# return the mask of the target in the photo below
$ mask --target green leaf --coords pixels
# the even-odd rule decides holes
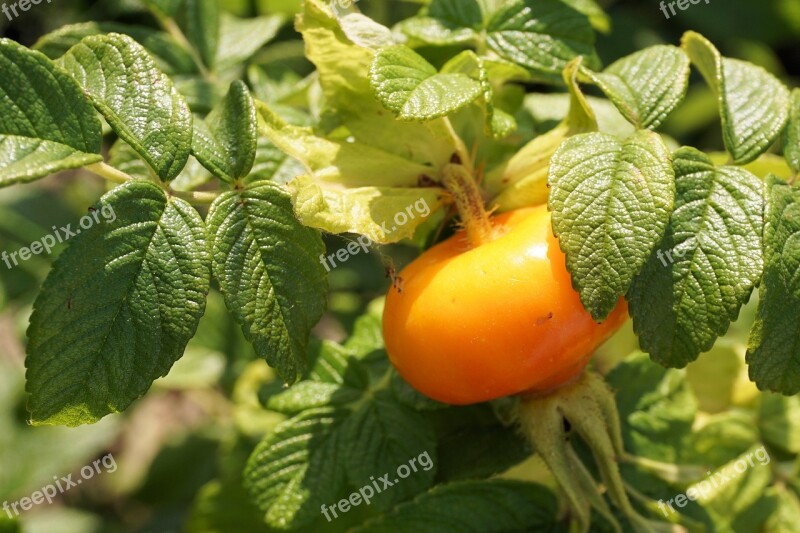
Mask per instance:
[[[592,26],[598,31],[604,33],[610,33],[612,24],[610,16],[605,13],[595,0],[562,0],[567,4],[576,10],[582,13],[588,17]]]
[[[28,49],[8,39],[0,39],[0,100],[0,187],[20,182],[29,182],[61,170],[76,168],[101,161],[101,127],[97,116],[74,80],[59,70],[42,54]]]
[[[393,485],[390,490],[375,496],[374,503],[378,508],[387,508],[390,504],[404,500],[426,489],[432,484],[436,469],[436,438],[430,422],[417,412],[397,402],[388,390],[378,393],[347,420],[342,429],[347,446],[344,453],[347,474],[351,485],[359,487],[369,484],[373,476],[389,473],[389,480]],[[406,478],[399,477],[398,466],[409,463],[412,458],[421,458],[424,454],[425,464],[416,464],[413,468],[409,465],[409,473]]]
[[[667,149],[659,136],[647,130],[640,130],[625,141],[604,133],[588,133],[571,137],[562,144],[551,159],[549,180],[551,187],[549,207],[553,212],[552,219],[553,229],[565,254],[573,284],[579,292],[584,306],[595,320],[602,320],[614,309],[620,296],[626,293],[633,278],[645,263],[663,234],[672,211],[675,192],[674,174]]]
[[[397,29],[416,41],[427,44],[436,45],[452,45],[473,42],[477,37],[477,32],[483,24],[484,14],[477,0],[433,0],[428,8],[427,15],[420,16],[408,19],[398,24]]]
[[[197,50],[204,64],[209,68],[214,69],[220,37],[220,10],[218,0],[184,0],[183,7],[180,13],[182,25],[185,30],[186,37],[191,45]]]
[[[254,54],[266,44],[275,38],[278,32],[285,22],[285,17],[277,15],[241,19],[224,12],[221,19],[220,39],[217,54],[216,64],[220,71],[238,66],[250,59]]]
[[[652,363],[646,354],[638,352],[627,358],[613,369],[606,377],[608,384],[614,389],[625,441],[625,449],[634,454],[663,461],[676,462],[691,436],[691,430],[697,408],[697,402],[685,378],[684,372],[676,369],[666,369]]]
[[[584,68],[581,72],[601,89],[627,119],[639,128],[656,129],[678,105],[685,96],[688,85],[689,71],[689,59],[680,48],[664,45],[655,45],[627,56],[613,63],[600,74]]]
[[[197,67],[191,54],[169,34],[142,26],[138,26],[109,22],[87,22],[64,26],[42,37],[31,48],[41,51],[51,59],[57,59],[65,54],[85,37],[110,33],[117,33],[129,35],[142,45],[154,56],[160,69],[169,74],[191,74],[197,72]]]
[[[631,286],[628,296],[633,323],[643,351],[649,353],[654,360],[666,366],[682,367],[712,347],[718,336],[724,334],[759,280],[763,269],[761,236],[763,228],[763,194],[761,181],[745,170],[735,167],[716,167],[706,155],[693,148],[681,148],[673,156],[676,187],[675,207],[663,239]]]
[[[482,84],[466,75],[459,73],[437,73],[436,69],[421,56],[406,46],[391,46],[382,49],[376,54],[370,73],[370,81],[378,98],[386,108],[392,111],[402,120],[420,120],[424,121],[448,115],[462,108],[480,96]]]
[[[257,446],[249,460],[244,474],[245,485],[260,509],[264,512],[267,524],[278,529],[299,528],[319,518],[321,505],[334,503],[346,482],[343,462],[338,456],[340,433],[337,429],[344,419],[345,413],[328,408],[308,410],[281,424]]]
[[[771,146],[783,130],[787,122],[790,98],[789,90],[776,78],[761,67],[739,60],[722,57],[715,47],[700,34],[689,31],[684,34],[681,45],[683,49],[717,95],[725,146],[736,164],[743,164],[754,160]]]
[[[800,280],[797,275],[800,263],[800,190],[770,176],[767,180],[763,238],[764,244],[764,274],[759,287],[759,303],[756,321],[751,332],[746,358],[750,377],[761,390],[793,394],[800,392]]]
[[[792,454],[800,454],[800,397],[796,396],[787,397],[782,395],[765,393],[761,395],[758,414],[759,418],[758,425],[763,439],[769,444]]]
[[[558,505],[554,494],[542,485],[520,481],[498,479],[486,481],[469,481],[438,485],[412,501],[401,504],[388,513],[370,520],[355,531],[374,533],[415,533],[421,531],[428,533],[448,533],[454,531],[466,533],[486,533],[510,531],[558,531]]]
[[[103,36],[89,36],[72,48],[61,60],[62,65],[80,84],[94,105],[118,135],[135,149],[162,180],[169,181],[178,175],[185,165],[190,153],[192,133],[192,117],[188,107],[167,76],[159,71],[154,61],[144,48],[129,37],[119,34],[111,34]]]
[[[213,271],[229,308],[259,356],[275,367],[285,382],[293,383],[306,366],[306,348],[310,331],[323,314],[327,285],[324,269],[320,261],[325,249],[319,232],[303,226],[296,220],[288,195],[278,186],[269,182],[260,182],[247,189],[225,192],[212,204],[208,217],[208,225]]]
[[[584,56],[588,66],[595,67],[598,63],[594,49],[594,33],[586,16],[559,0],[513,0],[503,3],[501,8],[495,13],[487,25],[486,43],[490,49],[502,58],[526,67],[538,78],[557,83],[561,81],[561,74],[567,63],[579,55]]]
[[[784,139],[784,155],[787,161],[794,172],[800,173],[800,88],[796,88],[792,91],[791,100],[791,106],[788,124]]]
[[[103,196],[96,212],[104,217],[87,229],[75,228],[76,236],[67,250],[58,258],[35,303],[28,333],[27,390],[31,395],[29,406],[34,424],[63,424],[71,426],[93,422],[110,413],[121,411],[146,392],[153,380],[166,374],[175,361],[180,358],[204,311],[209,282],[209,263],[202,220],[192,207],[181,199],[167,198],[158,185],[136,180],[122,185]]]
[[[356,401],[363,395],[363,391],[332,383],[308,380],[299,382],[269,399],[266,404],[267,409],[287,414],[294,414],[309,409],[330,406],[342,406]]]
[[[255,160],[257,143],[257,115],[255,105],[247,87],[241,80],[233,82],[225,98],[204,120],[195,119],[192,152],[199,161],[216,176],[227,181],[231,181],[246,177],[252,168]]]

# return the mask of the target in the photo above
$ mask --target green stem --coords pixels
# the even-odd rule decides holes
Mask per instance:
[[[169,188],[168,193],[173,196],[184,200],[193,205],[208,205],[214,202],[215,199],[219,196],[219,192],[189,191],[176,191]]]
[[[188,40],[183,32],[173,18],[153,12],[162,28],[185,49],[190,54],[202,76],[208,80],[213,81],[214,77],[206,67],[198,53]]]
[[[103,162],[92,164],[85,167],[85,169],[109,181],[117,183],[124,183],[134,178],[130,175],[115,168]]]

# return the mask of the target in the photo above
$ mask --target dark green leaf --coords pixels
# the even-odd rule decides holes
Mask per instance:
[[[10,40],[0,38],[0,140],[0,187],[19,182],[31,181],[61,170],[75,168],[101,161],[101,126],[96,114],[74,80],[59,70],[41,53],[29,50]]]
[[[166,374],[174,362],[180,358],[204,311],[209,282],[209,262],[202,219],[191,206],[179,199],[168,199],[159,187],[151,183],[137,180],[125,184],[104,195],[96,212],[98,221],[82,231],[78,227],[70,247],[60,256],[35,303],[28,332],[27,389],[31,396],[29,407],[34,423],[76,425],[95,421],[110,413],[121,411],[146,392],[153,380]]]
[[[549,206],[553,212],[552,219],[553,229],[565,254],[574,286],[579,290],[583,304],[595,320],[602,320],[614,309],[620,296],[626,293],[632,280],[650,256],[653,249],[662,237],[672,211],[675,191],[674,175],[668,150],[659,136],[647,130],[640,130],[624,141],[605,133],[588,133],[571,137],[562,143],[551,159],[549,182],[551,186]]]
[[[32,48],[40,51],[52,59],[57,59],[65,54],[85,37],[110,33],[117,33],[129,35],[146,48],[154,57],[163,71],[169,74],[188,74],[197,72],[197,67],[190,53],[172,37],[164,32],[156,31],[143,26],[136,26],[110,22],[87,22],[64,26],[42,37],[34,44]]]
[[[584,56],[588,67],[596,67],[598,63],[594,50],[594,33],[587,17],[559,0],[513,0],[503,3],[501,8],[496,12],[488,23],[486,40],[488,47],[502,58],[526,67],[537,77],[557,83],[561,81],[561,73],[568,62],[580,55]]]
[[[357,400],[363,395],[363,391],[336,384],[310,380],[296,383],[287,389],[271,397],[265,405],[268,409],[287,414],[294,414],[309,409],[320,407],[346,405]]]
[[[257,143],[257,115],[253,100],[246,85],[238,80],[231,84],[230,90],[224,99],[203,121],[195,119],[192,152],[201,163],[219,178],[231,181],[247,176],[253,166],[255,160]]]
[[[187,39],[198,52],[206,66],[214,69],[220,37],[220,12],[218,0],[184,0],[181,19]]]
[[[301,225],[295,217],[289,196],[278,186],[269,182],[260,182],[249,189],[225,192],[212,205],[208,218],[209,239],[211,244],[213,270],[229,308],[259,356],[264,357],[279,373],[286,382],[294,382],[306,366],[306,347],[310,331],[322,315],[327,287],[324,268],[318,258],[326,251],[319,232]]]
[[[544,487],[533,483],[511,480],[457,482],[444,485],[438,485],[412,501],[401,504],[389,513],[373,519],[356,530],[363,533],[417,533],[421,531],[428,533],[450,533],[456,531],[463,533],[498,533],[512,531],[558,531],[558,505],[554,494]]]
[[[257,446],[249,460],[244,474],[246,487],[265,516],[267,524],[280,529],[299,528],[319,518],[322,504],[333,504],[346,481],[342,460],[338,456],[341,435],[337,429],[344,417],[344,413],[327,408],[309,410],[281,424]]]
[[[427,15],[407,19],[398,25],[398,29],[413,39],[422,43],[437,45],[444,45],[465,43],[475,40],[478,34],[476,30],[480,30],[484,20],[484,16],[477,0],[433,0],[429,6]]]
[[[103,36],[89,36],[72,48],[61,60],[63,67],[77,80],[93,103],[117,134],[139,153],[162,180],[169,181],[178,175],[185,165],[190,153],[192,133],[192,117],[188,107],[167,76],[158,69],[154,61],[144,48],[129,37],[119,34],[110,34]]]
[[[606,377],[608,383],[616,392],[616,400],[622,425],[626,451],[661,461],[677,461],[691,437],[691,430],[698,404],[681,370],[669,369],[653,364],[645,354],[636,353],[617,365]]]
[[[436,439],[429,421],[417,412],[396,402],[390,393],[384,391],[377,394],[349,418],[343,427],[345,446],[343,450],[348,478],[352,486],[361,487],[370,483],[371,479],[389,473],[388,480],[394,485],[375,497],[373,504],[383,509],[393,503],[404,500],[426,489],[432,484],[436,469]],[[410,461],[416,458],[423,461],[412,467]],[[404,474],[397,469],[405,465]]]
[[[798,275],[800,268],[800,190],[770,175],[767,180],[766,205],[764,219],[764,273],[759,290],[760,297],[756,321],[751,332],[746,360],[749,366],[749,376],[760,389],[789,394],[800,393],[800,279]]]
[[[761,181],[746,170],[735,167],[716,167],[706,155],[693,148],[683,148],[674,153],[673,162],[676,178],[676,203],[665,236],[634,281],[628,295],[631,315],[642,349],[658,362],[667,366],[682,367],[712,347],[718,336],[723,335],[760,278],[763,268],[761,236],[763,228],[763,194]]]

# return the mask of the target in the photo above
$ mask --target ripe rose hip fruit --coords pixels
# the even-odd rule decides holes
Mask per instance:
[[[389,358],[400,374],[417,390],[434,399],[451,404],[469,404],[523,392],[542,392],[559,387],[581,374],[594,350],[624,323],[627,317],[627,306],[623,299],[603,323],[597,324],[584,308],[571,284],[564,257],[551,230],[550,215],[545,205],[505,213],[492,219],[493,239],[472,248],[463,231],[426,251],[400,273],[401,289],[392,286],[387,296],[383,319],[383,331]]]

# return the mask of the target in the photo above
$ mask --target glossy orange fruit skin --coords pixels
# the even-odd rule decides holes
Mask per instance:
[[[627,306],[623,298],[603,324],[596,323],[582,305],[566,270],[565,259],[551,230],[550,215],[545,205],[508,212],[493,218],[492,223],[500,236],[480,246],[471,248],[464,233],[460,232],[425,252],[400,273],[400,282],[388,292],[383,315],[383,332],[389,358],[402,377],[426,396],[445,403],[461,405],[485,401],[523,392],[545,392],[570,381],[582,372],[594,350],[627,320]]]

